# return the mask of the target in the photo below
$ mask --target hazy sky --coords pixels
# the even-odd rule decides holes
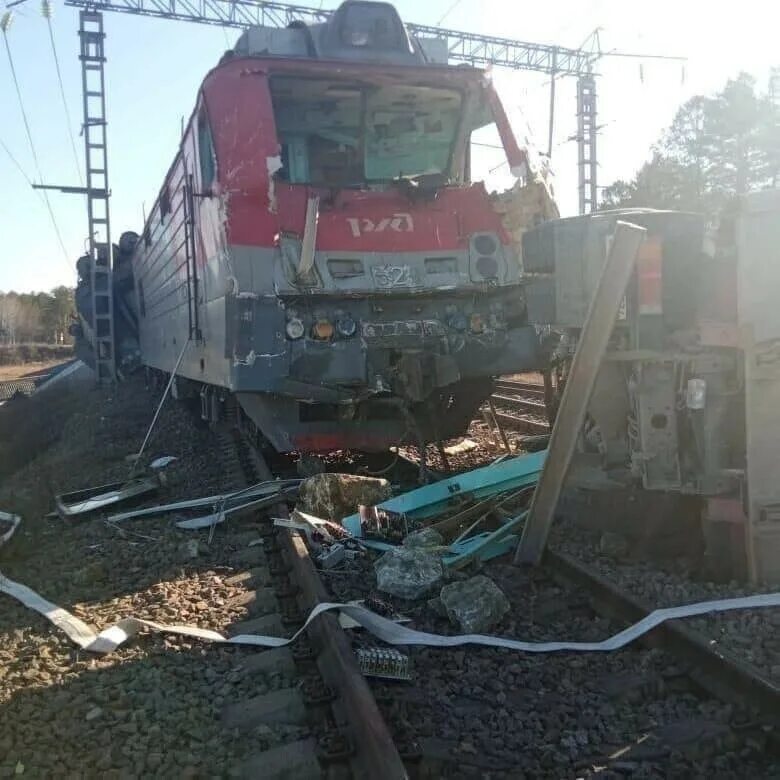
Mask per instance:
[[[647,156],[650,147],[684,100],[695,93],[715,91],[742,69],[756,75],[764,86],[770,66],[780,64],[778,45],[780,8],[776,3],[753,0],[738,3],[697,0],[657,0],[652,4],[613,0],[550,0],[542,5],[503,0],[429,0],[425,3],[401,0],[395,4],[406,21],[435,24],[449,11],[442,26],[575,47],[599,26],[603,49],[688,56],[686,66],[648,61],[640,68],[638,60],[606,59],[599,65],[600,185],[605,185],[618,177],[630,177]],[[112,222],[115,239],[125,229],[141,230],[142,206],[153,201],[177,147],[182,118],[191,113],[200,81],[238,34],[236,30],[105,13]],[[79,195],[49,195],[68,252],[62,253],[43,203],[0,146],[0,290],[38,290],[75,282],[74,262],[83,249],[87,230],[84,201]],[[78,184],[46,27],[38,0],[17,8],[8,34],[44,178],[48,183]],[[496,72],[496,81],[520,137],[529,133],[542,149],[547,143],[548,78],[536,74]],[[564,215],[577,213],[576,145],[567,140],[576,130],[574,80],[559,82],[553,159],[558,197]],[[55,1],[53,25],[78,151],[82,158],[80,78],[77,31],[78,12]],[[0,52],[0,138],[30,178],[35,174],[4,50]],[[335,0],[324,0],[323,7],[335,7]]]

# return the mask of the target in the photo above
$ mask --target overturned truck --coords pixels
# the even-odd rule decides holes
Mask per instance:
[[[576,512],[600,528],[633,536],[646,552],[671,544],[665,552],[692,552],[690,544],[703,546],[711,574],[727,579],[750,575],[753,580],[780,581],[780,469],[778,465],[780,371],[776,368],[780,320],[774,295],[778,282],[780,191],[748,195],[711,225],[697,214],[634,209],[548,222],[527,232],[522,243],[529,320],[547,328],[546,342],[554,405],[563,392],[580,333],[604,265],[618,218],[648,230],[599,372],[561,510]]]

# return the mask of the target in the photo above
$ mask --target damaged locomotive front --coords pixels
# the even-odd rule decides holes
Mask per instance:
[[[218,415],[222,398],[234,393],[245,413],[278,451],[382,450],[405,439],[432,441],[461,434],[492,387],[492,376],[539,367],[537,335],[527,318],[517,237],[517,219],[510,226],[482,182],[471,180],[472,135],[491,124],[505,152],[507,169],[523,178],[529,175],[526,156],[516,143],[489,78],[476,68],[448,66],[435,41],[411,39],[391,5],[349,0],[326,23],[278,30],[250,28],[205,80],[179,150],[133,255],[141,351],[145,365],[170,373],[185,343],[176,389],[201,394],[205,417]],[[531,226],[549,206],[547,202],[521,216]]]

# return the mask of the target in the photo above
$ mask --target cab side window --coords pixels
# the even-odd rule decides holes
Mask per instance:
[[[210,127],[204,111],[201,111],[198,122],[198,138],[201,185],[204,190],[211,187],[215,180],[216,176],[216,162],[212,136]]]

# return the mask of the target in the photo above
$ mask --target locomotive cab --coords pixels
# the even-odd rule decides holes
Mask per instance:
[[[235,393],[243,409],[276,449],[312,451],[350,448],[379,451],[406,439],[433,441],[461,434],[492,387],[492,376],[539,367],[536,331],[527,321],[519,246],[482,182],[470,182],[470,135],[494,121],[511,169],[526,174],[527,159],[515,142],[492,84],[479,69],[448,66],[436,42],[411,38],[390,4],[348,1],[323,24],[279,29],[253,28],[242,35],[235,48],[206,78],[179,152],[133,257],[144,362],[169,372],[187,342],[179,372],[207,395]]]

